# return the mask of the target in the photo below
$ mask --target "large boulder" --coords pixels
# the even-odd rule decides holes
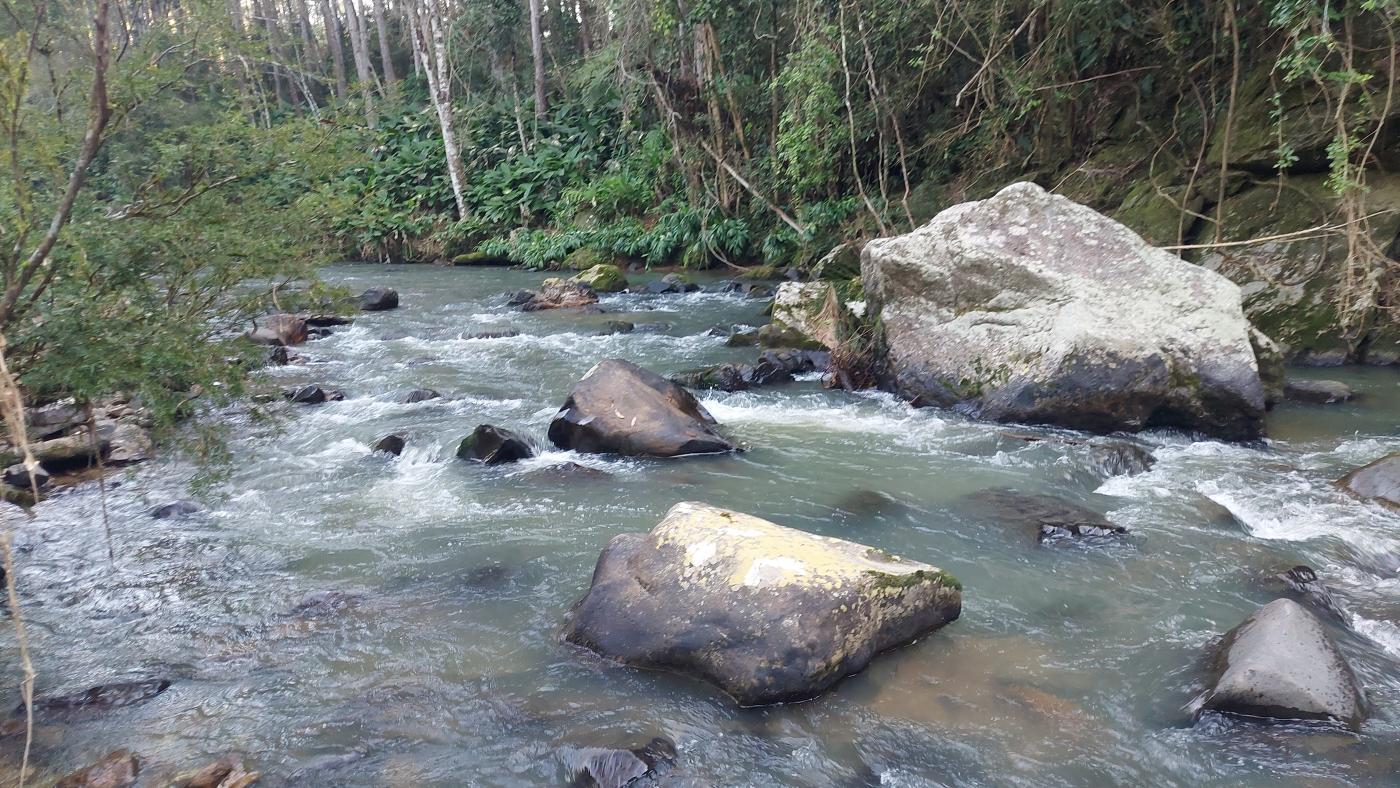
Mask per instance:
[[[258,344],[282,346],[298,345],[306,341],[309,336],[308,324],[303,318],[290,314],[273,314],[256,321],[254,329],[246,335],[248,339]]]
[[[1362,692],[1346,660],[1317,618],[1291,599],[1278,599],[1259,609],[1227,634],[1221,645],[1216,667],[1217,676],[1203,698],[1201,708],[1256,717],[1287,719],[1333,720],[1358,729],[1365,713]]]
[[[600,556],[589,591],[574,608],[564,636],[569,641],[629,665],[674,671],[711,681],[744,705],[802,700],[816,696],[843,677],[861,671],[876,654],[905,644],[958,618],[961,607],[961,587],[951,575],[927,564],[906,560],[871,547],[788,528],[748,515],[690,501],[674,506],[649,534],[624,533],[613,538]]]
[[[862,283],[884,326],[892,388],[917,404],[959,406],[986,419],[1049,424],[1100,432],[1161,426],[1199,430],[1221,438],[1248,439],[1262,435],[1265,399],[1238,288],[1226,279],[1149,245],[1126,227],[1090,209],[1028,183],[1016,183],[989,199],[953,206],[913,233],[868,242],[862,256]]]
[[[1354,390],[1346,384],[1336,380],[1287,380],[1284,389],[1285,398],[1289,401],[1308,404],[1330,404],[1348,402],[1356,397]]]
[[[573,277],[569,281],[589,285],[595,292],[604,293],[621,292],[627,288],[628,282],[621,270],[616,265],[608,264],[597,264]]]
[[[622,359],[607,359],[593,366],[575,386],[549,427],[548,436],[557,447],[584,452],[661,457],[734,451],[735,445],[714,431],[716,421],[687,390],[655,374]]]
[[[1379,459],[1347,474],[1337,482],[1339,486],[1360,498],[1372,500],[1389,508],[1400,510],[1400,452]]]

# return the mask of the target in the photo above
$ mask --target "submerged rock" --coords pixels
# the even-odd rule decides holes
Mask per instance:
[[[918,405],[959,406],[985,419],[1049,424],[1099,432],[1164,427],[1198,430],[1225,439],[1253,439],[1263,434],[1264,393],[1238,286],[1223,277],[1149,245],[1122,224],[1030,183],[1017,183],[986,200],[953,206],[913,233],[869,242],[862,253],[862,283],[884,326],[893,389]]]
[[[636,328],[635,324],[628,321],[616,320],[605,321],[599,333],[601,335],[628,334],[633,332]]]
[[[692,395],[683,388],[629,362],[619,359],[607,359],[594,366],[575,386],[549,427],[548,437],[557,447],[589,453],[610,453],[634,456],[672,457],[681,455],[735,451],[735,445],[714,431],[715,420]]]
[[[1255,327],[1251,326],[1250,333],[1251,345],[1254,351],[1259,370],[1260,381],[1264,391],[1266,409],[1270,409],[1283,400],[1285,395],[1286,362],[1280,345]]]
[[[679,274],[672,273],[664,276],[660,279],[648,283],[643,286],[642,292],[649,294],[678,294],[698,291],[700,287]]]
[[[524,476],[538,481],[559,481],[579,479],[602,479],[611,475],[605,471],[572,462],[563,462],[528,471]]]
[[[539,291],[535,292],[526,291],[529,295],[527,299],[519,305],[522,311],[529,312],[568,308],[581,308],[596,305],[598,298],[596,292],[586,284],[554,278],[544,280]]]
[[[294,403],[303,404],[321,404],[327,402],[344,400],[344,394],[337,389],[327,389],[315,384],[308,384],[302,386],[285,389],[283,393],[285,398]]]
[[[308,325],[303,318],[290,314],[273,314],[256,321],[254,329],[246,335],[248,339],[258,344],[282,346],[303,344],[309,337]]]
[[[413,404],[443,397],[440,393],[434,390],[425,388],[416,388],[401,393],[395,397],[395,402],[402,404]]]
[[[642,747],[626,749],[618,748],[583,748],[566,753],[564,759],[574,785],[601,788],[624,788],[646,777],[662,773],[675,762],[677,755],[675,745],[666,739],[657,736]]]
[[[92,765],[64,777],[54,784],[54,788],[127,788],[136,784],[140,770],[140,759],[128,750],[123,749],[111,752]]]
[[[202,507],[192,501],[182,500],[177,500],[154,507],[148,513],[153,519],[177,519],[199,514],[204,511]]]
[[[364,291],[359,297],[360,307],[363,311],[384,311],[399,308],[399,295],[395,289],[384,287],[373,287]]]
[[[1349,473],[1336,483],[1352,494],[1364,499],[1369,499],[1389,508],[1400,509],[1400,452],[1382,458]]]
[[[1011,489],[995,488],[971,494],[968,498],[980,511],[993,519],[1011,524],[1024,524],[1035,528],[1040,541],[1077,537],[1109,537],[1125,534],[1128,529],[1107,520],[1103,515],[1074,503],[1054,496],[1022,493]]]
[[[632,666],[671,670],[709,680],[744,705],[802,700],[816,696],[843,677],[861,671],[876,654],[907,643],[958,618],[961,608],[961,587],[951,575],[927,564],[905,560],[871,547],[791,529],[744,514],[697,503],[677,503],[649,534],[622,534],[613,538],[600,556],[589,591],[574,608],[565,632],[566,640]]]
[[[511,463],[534,456],[534,452],[526,441],[512,431],[490,425],[483,424],[476,427],[474,431],[459,444],[456,456],[461,459],[469,460],[489,465]]]
[[[474,340],[483,340],[507,338],[519,336],[519,331],[513,330],[502,330],[498,331],[494,331],[478,332],[466,335],[462,337],[463,339]]]
[[[243,788],[256,782],[260,778],[260,773],[247,771],[242,756],[232,752],[196,770],[178,775],[170,784],[170,788]]]
[[[115,683],[95,686],[76,694],[36,697],[32,703],[36,722],[44,722],[54,719],[71,721],[112,709],[134,705],[151,699],[166,691],[171,685],[171,681],[164,679],[153,679],[144,681]],[[0,726],[0,735],[5,737],[23,734],[26,729],[26,712],[22,702]]]
[[[1148,448],[1130,440],[1102,439],[1084,440],[1051,433],[1005,430],[1002,435],[1029,443],[1046,443],[1062,445],[1084,451],[1089,455],[1096,470],[1106,477],[1121,475],[1134,475],[1147,472],[1155,465],[1156,458]]]
[[[1364,716],[1362,692],[1348,664],[1318,619],[1291,599],[1277,599],[1256,611],[1227,634],[1221,645],[1217,665],[1217,676],[1202,700],[1201,708],[1253,717],[1312,720],[1333,720],[1358,730]]]
[[[1284,394],[1286,399],[1293,402],[1312,404],[1330,404],[1350,401],[1356,396],[1351,387],[1342,382],[1330,380],[1289,380],[1284,387]]]
[[[787,350],[771,350],[763,353],[754,364],[739,364],[727,363],[699,369],[680,372],[670,377],[671,382],[691,388],[721,390],[730,392],[746,390],[754,387],[793,382],[795,374],[826,370],[830,362],[830,354],[821,351]]]
[[[383,452],[395,456],[400,456],[406,445],[406,436],[400,433],[392,433],[381,438],[372,445],[372,452]]]

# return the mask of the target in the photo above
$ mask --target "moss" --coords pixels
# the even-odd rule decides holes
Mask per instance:
[[[584,271],[608,262],[604,255],[591,247],[584,247],[575,250],[566,256],[562,263],[562,267],[569,270]]]
[[[592,287],[596,292],[605,293],[619,292],[627,288],[628,282],[618,266],[609,264],[598,264],[573,277],[570,281],[586,284]]]
[[[962,585],[956,578],[946,571],[936,570],[918,570],[908,573],[892,573],[875,570],[869,570],[865,573],[875,578],[877,588],[905,589],[928,583],[935,584],[945,588],[961,591]]]
[[[478,250],[454,256],[450,259],[453,266],[505,266],[512,265],[513,261],[504,256]]]
[[[760,281],[775,280],[780,277],[780,270],[774,265],[766,264],[752,267],[744,270],[736,277],[741,280],[752,281]]]
[[[825,349],[823,345],[791,328],[774,323],[770,323],[765,325],[758,330],[758,342],[760,346],[768,348],[787,348],[803,350],[820,350]]]

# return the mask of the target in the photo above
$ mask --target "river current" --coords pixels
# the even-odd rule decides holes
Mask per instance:
[[[1139,436],[1157,458],[1150,472],[1109,478],[1081,446],[1023,439],[948,411],[910,408],[886,394],[825,391],[816,379],[740,393],[699,393],[725,433],[748,448],[737,456],[649,460],[571,454],[547,447],[545,429],[573,383],[601,358],[622,357],[663,374],[756,355],[708,329],[762,323],[765,302],[723,293],[603,296],[609,314],[519,313],[501,293],[539,283],[542,273],[349,264],[327,268],[325,278],[356,290],[384,284],[400,291],[401,309],[356,315],[354,323],[296,349],[309,363],[267,370],[275,385],[314,382],[344,390],[346,400],[313,406],[276,405],[278,420],[230,412],[228,475],[192,494],[199,472],[183,459],[162,459],[112,477],[106,503],[117,561],[109,565],[95,481],[44,501],[33,520],[9,516],[40,696],[157,676],[173,684],[153,700],[37,727],[33,759],[48,780],[123,746],[141,755],[149,781],[238,750],[270,785],[565,785],[582,747],[637,746],[658,735],[675,743],[679,756],[662,783],[687,786],[1162,785],[1400,785],[1400,515],[1348,497],[1331,483],[1348,470],[1400,448],[1400,371],[1375,369],[1295,370],[1295,375],[1343,379],[1363,394],[1355,403],[1277,408],[1264,445],[1230,445],[1162,431]],[[614,666],[558,641],[563,617],[585,590],[599,552],[615,533],[649,530],[674,502],[700,500],[936,564],[964,583],[962,618],[805,703],[743,710],[714,688],[687,678]],[[1366,690],[1371,712],[1359,735],[1315,726],[1268,725],[1183,710],[1203,688],[1202,657],[1215,639],[1281,591],[1270,576],[1297,564],[1310,564],[1332,588],[1350,621],[1333,632]],[[1056,495],[1105,514],[1131,531],[1116,543],[1039,545],[1031,528],[989,525],[967,497],[988,487]],[[456,444],[481,422],[527,433],[543,454],[518,465],[486,468],[455,459]],[[531,472],[566,459],[607,472],[598,478],[557,479]],[[206,511],[187,519],[153,520],[150,507],[192,496]],[[4,698],[17,703],[18,659],[9,635],[3,651]],[[400,458],[370,451],[376,438],[403,431],[409,444]],[[445,398],[398,405],[396,394],[431,387]],[[634,333],[600,335],[607,320],[636,322]],[[17,763],[21,736],[7,738],[0,756]],[[475,340],[469,335],[510,330],[519,335]]]

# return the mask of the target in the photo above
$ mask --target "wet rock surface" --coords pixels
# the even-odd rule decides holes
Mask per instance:
[[[98,761],[87,767],[64,777],[55,784],[54,788],[127,788],[137,783],[141,765],[138,757],[126,750],[118,750],[110,753]]]
[[[1330,589],[1322,580],[1314,569],[1305,565],[1299,565],[1275,574],[1274,578],[1302,604],[1319,614],[1330,618],[1334,621],[1343,624],[1348,622],[1347,614]]]
[[[877,653],[905,644],[956,619],[961,611],[961,588],[950,575],[930,565],[903,559],[854,542],[817,536],[743,514],[697,503],[680,503],[649,534],[622,534],[613,538],[600,556],[590,589],[573,610],[565,632],[566,640],[628,665],[670,670],[704,679],[719,686],[743,706],[797,700],[815,696],[845,676],[862,670]]]
[[[397,291],[391,288],[383,287],[373,287],[364,291],[359,298],[359,304],[362,311],[384,311],[398,308],[400,303]]]
[[[1284,387],[1284,396],[1288,401],[1306,404],[1332,404],[1350,401],[1356,396],[1351,387],[1338,381],[1326,380],[1288,380]]]
[[[534,453],[528,442],[512,431],[490,425],[480,425],[459,444],[456,457],[488,465],[511,463],[534,456]]]
[[[608,359],[594,366],[575,386],[549,427],[549,438],[557,447],[589,453],[610,453],[634,456],[671,457],[690,454],[719,453],[735,450],[735,445],[715,431],[716,421],[689,392],[651,372],[621,359]]]
[[[400,456],[407,445],[407,440],[405,435],[398,433],[394,433],[385,436],[376,441],[372,447],[372,451],[377,452],[383,452],[395,456]]]
[[[281,346],[290,346],[304,343],[309,337],[309,330],[306,321],[297,315],[287,314],[275,314],[256,320],[254,329],[247,334],[248,339],[258,344]]]
[[[663,775],[674,765],[677,755],[675,745],[666,739],[657,736],[641,747],[629,748],[606,748],[590,747],[566,750],[560,756],[572,780],[571,785],[581,788],[621,788],[637,784],[645,778]]]
[[[588,308],[598,304],[598,295],[589,285],[557,278],[545,279],[538,291],[524,291],[524,299],[518,303],[522,311],[531,312],[558,309],[571,309]],[[522,298],[517,293],[511,300]]]
[[[183,500],[178,500],[154,507],[148,511],[149,516],[156,519],[179,519],[200,514],[205,510],[201,506],[191,501]]]
[[[1391,509],[1400,509],[1400,452],[1382,458],[1349,473],[1336,482],[1344,489],[1360,498],[1372,500]]]
[[[1216,677],[1201,702],[1204,709],[1262,718],[1335,721],[1356,730],[1364,718],[1364,699],[1352,670],[1320,621],[1300,605],[1286,598],[1265,605],[1228,633],[1220,647]]]
[[[672,273],[643,285],[640,292],[656,295],[667,294],[680,294],[699,291],[699,286],[690,281],[685,277],[679,274]]]
[[[439,399],[443,396],[438,392],[432,389],[422,388],[416,388],[401,393],[395,397],[395,401],[401,404],[413,404],[436,399]]]
[[[1025,526],[1034,531],[1041,542],[1075,538],[1090,538],[1099,539],[1127,534],[1127,528],[1111,522],[1099,513],[1070,501],[1049,495],[1029,494],[1006,488],[995,488],[971,494],[966,499],[975,512],[989,519],[1015,526]]]
[[[345,400],[344,394],[336,389],[324,388],[317,384],[308,384],[301,386],[289,388],[283,391],[283,396],[291,402],[299,404],[322,404],[328,402]]]

